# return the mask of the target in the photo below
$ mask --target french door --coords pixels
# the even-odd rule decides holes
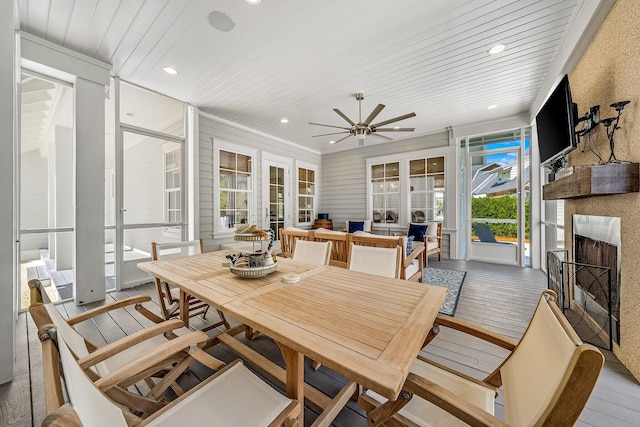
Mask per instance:
[[[263,186],[262,193],[264,217],[262,222],[265,229],[269,228],[273,231],[276,241],[280,241],[279,228],[285,228],[292,225],[291,172],[291,162],[286,159],[275,159],[265,158],[263,161]]]

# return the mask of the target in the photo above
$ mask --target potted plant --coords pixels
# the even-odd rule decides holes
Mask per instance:
[[[548,173],[548,182],[551,182],[555,180],[555,174],[566,166],[567,162],[566,156],[562,155],[549,163],[545,165],[545,167]]]

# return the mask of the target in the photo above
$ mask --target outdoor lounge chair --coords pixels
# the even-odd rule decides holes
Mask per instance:
[[[367,420],[370,426],[387,425],[411,425],[456,426],[461,425],[490,426],[541,426],[556,427],[573,426],[589,398],[604,363],[604,358],[598,349],[581,341],[555,303],[556,293],[546,290],[542,295],[530,323],[521,340],[517,343],[492,332],[448,316],[437,316],[433,331],[440,327],[449,327],[481,339],[510,351],[506,359],[485,379],[478,380],[420,357],[415,362],[397,401],[388,401],[369,390],[360,395],[359,404],[367,411]],[[504,400],[505,422],[494,416],[494,402],[501,387]],[[436,335],[430,333],[430,340]]]
[[[489,225],[481,224],[474,224],[472,227],[475,234],[481,242],[488,243],[498,243]]]

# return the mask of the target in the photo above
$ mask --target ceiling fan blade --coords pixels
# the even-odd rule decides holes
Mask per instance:
[[[384,135],[372,132],[370,135],[373,136],[379,137],[388,140],[393,140],[393,138],[388,137]]]
[[[382,110],[386,106],[382,104],[378,104],[377,106],[370,114],[362,124],[365,126],[368,126]]]
[[[347,131],[344,132],[340,132],[330,133],[318,135],[314,135],[311,137],[319,137],[331,135],[342,134],[347,133],[351,133]]]
[[[308,124],[322,126],[335,128],[347,130],[347,131],[351,129],[347,127],[345,127],[330,125],[322,124],[309,122]]]
[[[335,112],[348,122],[351,126],[355,126],[355,123],[350,119],[343,113],[338,109],[336,108],[332,110],[336,111]]]
[[[335,144],[336,144],[344,140],[345,139],[349,138],[352,135],[348,135],[336,141]]]
[[[408,131],[406,132],[411,132],[415,130],[415,128],[375,128],[371,130],[373,131],[371,132],[403,132]]]
[[[371,125],[372,128],[377,128],[394,122],[399,121],[416,116],[415,112],[414,112],[407,114],[387,120]]]

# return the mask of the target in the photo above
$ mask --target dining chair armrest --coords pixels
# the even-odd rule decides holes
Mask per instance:
[[[507,424],[489,413],[474,405],[466,401],[445,388],[414,373],[409,373],[404,385],[403,390],[420,397],[430,402],[448,412],[469,425],[492,427],[507,427]]]
[[[207,335],[201,331],[194,331],[187,334],[168,341],[143,356],[124,365],[105,376],[95,381],[95,385],[104,392],[109,390],[139,373],[156,366],[172,356],[184,351],[190,352],[190,349],[203,343],[208,339]],[[83,363],[85,358],[77,360],[81,367],[86,368],[86,363]]]
[[[42,422],[41,427],[82,427],[83,425],[77,413],[70,404],[64,404],[47,415]]]
[[[98,315],[106,313],[110,311],[128,306],[151,301],[151,297],[146,295],[144,296],[139,296],[131,297],[109,303],[68,318],[67,321],[72,326],[92,318]]]
[[[412,250],[412,251],[404,260],[404,268],[407,268],[413,261],[413,260],[417,259],[420,261],[422,260],[422,256],[421,256],[424,251],[424,246],[422,246]]]
[[[141,330],[114,342],[101,347],[97,349],[88,355],[83,357],[78,360],[79,364],[84,370],[115,355],[120,352],[155,336],[161,335],[183,327],[184,323],[180,320],[176,319],[172,319]],[[208,338],[205,333],[205,340]]]
[[[478,338],[510,351],[514,350],[517,344],[516,342],[492,331],[480,327],[460,319],[455,318],[443,315],[438,315],[434,322],[434,326],[444,326],[467,334]]]

